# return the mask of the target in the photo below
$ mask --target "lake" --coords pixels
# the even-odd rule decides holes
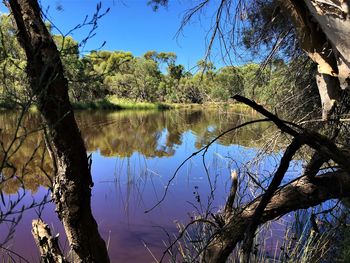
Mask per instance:
[[[193,153],[197,151],[223,132],[246,121],[259,118],[248,112],[237,112],[230,110],[200,110],[184,109],[163,111],[121,111],[117,112],[93,111],[79,111],[76,115],[87,150],[92,159],[92,173],[94,184],[92,195],[92,209],[102,235],[107,242],[111,262],[153,262],[165,251],[169,236],[174,237],[178,232],[176,222],[188,223],[196,214],[205,212],[209,209],[215,212],[223,206],[230,186],[230,170],[239,168],[254,158],[259,148],[266,143],[263,135],[267,130],[271,130],[271,124],[263,123],[248,126],[219,138],[207,151],[203,162],[201,153],[186,161],[173,180],[169,181],[180,164]],[[35,205],[47,197],[51,178],[52,165],[45,149],[42,132],[36,132],[39,127],[40,119],[35,113],[24,117],[23,126],[18,129],[18,138],[25,133],[30,134],[23,139],[16,139],[9,154],[11,165],[3,170],[1,185],[2,208],[1,243],[10,234],[4,248],[15,252],[30,262],[38,262],[39,254],[31,233],[31,220],[40,217],[50,225],[55,233],[60,233],[60,245],[67,250],[63,229],[55,213],[53,204]],[[19,114],[15,112],[4,112],[0,114],[1,126],[1,139],[5,149],[12,143]],[[258,165],[250,165],[258,171],[272,171],[275,167],[277,158],[267,158]],[[149,213],[144,213],[160,201],[169,183],[169,188],[164,200]],[[12,215],[6,215],[6,211],[11,209],[19,213]],[[22,218],[12,227],[13,221],[21,214]],[[21,213],[22,206],[27,207],[35,206]],[[7,258],[4,249],[1,257]],[[3,151],[0,155],[1,159],[5,156]],[[14,258],[20,260],[18,256],[11,254]]]

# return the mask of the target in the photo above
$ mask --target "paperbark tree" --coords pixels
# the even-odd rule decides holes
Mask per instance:
[[[300,46],[307,54],[318,66],[317,82],[322,103],[323,113],[323,118],[326,119],[337,102],[339,103],[341,90],[348,89],[350,85],[350,15],[349,11],[350,7],[350,2],[345,0],[336,1],[328,0],[307,0],[303,1],[293,0],[278,0],[281,6],[290,17],[296,30]]]
[[[332,199],[341,199],[345,197],[349,197],[350,179],[349,181],[350,167],[348,161],[350,157],[349,153],[345,149],[338,148],[338,146],[327,137],[316,132],[298,126],[292,127],[273,114],[254,102],[246,98],[236,95],[235,99],[251,107],[270,120],[283,132],[292,136],[293,140],[285,151],[266,191],[260,196],[241,208],[229,214],[224,213],[222,216],[225,220],[223,225],[218,229],[204,253],[203,262],[217,262],[224,263],[237,245],[242,241],[242,256],[241,261],[245,263],[250,262],[251,252],[254,237],[258,226],[270,220],[272,220],[295,210],[308,208],[320,204],[325,201]],[[317,158],[312,158],[305,168],[304,173],[296,180],[282,186],[280,186],[291,161],[296,153],[304,144],[313,149],[318,154]],[[316,175],[323,163],[328,160],[332,160],[338,164],[340,168],[338,170],[321,175]]]
[[[9,0],[8,4],[17,27],[17,37],[25,51],[27,59],[26,71],[30,82],[31,91],[36,99],[38,108],[48,131],[46,142],[55,166],[55,175],[52,195],[58,215],[63,224],[70,246],[74,262],[109,262],[106,246],[98,231],[97,223],[93,217],[90,204],[91,198],[91,188],[93,184],[91,176],[89,162],[86,154],[86,150],[71,107],[68,96],[68,83],[64,76],[61,60],[55,44],[42,19],[41,10],[36,0]]]
[[[327,121],[332,114],[334,121],[335,135],[327,137],[316,132],[288,124],[252,101],[239,96],[233,96],[239,101],[247,104],[274,122],[281,131],[294,137],[292,143],[288,146],[268,187],[260,196],[242,207],[238,207],[234,213],[227,214],[227,203],[223,215],[219,214],[214,216],[214,221],[218,219],[213,237],[201,255],[204,262],[225,262],[233,250],[242,242],[242,262],[249,262],[255,233],[259,225],[289,212],[314,206],[332,198],[340,199],[349,196],[349,180],[350,168],[347,163],[350,157],[348,151],[350,146],[346,132],[341,135],[344,141],[341,149],[333,142],[342,129],[338,127],[340,116],[340,111],[334,111],[337,105],[345,112],[349,113],[349,104],[343,99],[348,97],[350,82],[350,0],[258,0],[246,1],[222,0],[215,3],[216,9],[213,15],[213,24],[211,28],[211,37],[208,52],[216,37],[226,44],[224,52],[228,52],[228,47],[243,35],[235,33],[238,19],[244,20],[251,15],[249,22],[262,21],[261,28],[251,28],[248,34],[254,35],[256,31],[263,30],[263,27],[272,26],[256,38],[252,38],[261,44],[269,46],[265,39],[274,39],[275,43],[270,44],[272,49],[269,58],[276,52],[279,44],[285,40],[291,34],[295,34],[289,39],[296,40],[298,45],[318,67],[316,79],[322,105],[322,118]],[[305,170],[298,180],[281,187],[281,182],[294,155],[303,145],[307,145],[313,149],[314,153]],[[214,1],[202,0],[185,14],[183,25],[189,22],[195,15]],[[341,169],[322,175],[317,175],[321,167],[328,160],[334,161]],[[288,25],[287,29],[280,25],[273,24],[277,16],[286,18],[282,21]],[[153,0],[154,8],[167,4],[169,0]],[[262,8],[251,13],[247,12],[249,8]],[[270,31],[272,37],[267,37]],[[259,11],[266,12],[260,15]],[[336,191],[333,187],[339,187]],[[231,195],[228,200],[232,199]]]

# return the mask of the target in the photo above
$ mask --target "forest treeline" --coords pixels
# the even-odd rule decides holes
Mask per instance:
[[[184,66],[177,63],[177,54],[170,52],[148,51],[141,57],[134,56],[131,52],[121,51],[93,51],[82,56],[79,52],[79,43],[70,36],[52,35],[60,52],[66,76],[69,82],[69,93],[72,103],[81,104],[98,100],[110,100],[111,97],[125,99],[136,102],[198,103],[213,102],[227,102],[234,94],[241,94],[253,99],[265,105],[284,106],[288,103],[288,99],[296,94],[313,100],[314,94],[317,98],[317,88],[310,89],[310,79],[315,69],[312,63],[298,59],[286,62],[282,59],[276,59],[263,67],[257,63],[249,63],[238,66],[228,66],[217,68],[209,61],[200,60],[191,72],[186,70]],[[0,105],[4,108],[12,108],[36,99],[28,93],[28,82],[25,72],[26,59],[24,53],[16,39],[14,26],[9,16],[3,13],[0,18],[0,26],[2,37],[0,45],[0,78],[1,82],[0,93]],[[300,77],[292,81],[288,80],[291,71],[300,71],[300,63],[304,63],[303,72],[299,72]],[[310,94],[305,96],[303,89]],[[51,30],[50,25],[46,26]]]

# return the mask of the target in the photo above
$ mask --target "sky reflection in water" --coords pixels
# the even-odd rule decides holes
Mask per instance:
[[[227,111],[204,111],[182,110],[180,111],[150,112],[78,112],[77,117],[88,151],[92,156],[92,172],[95,185],[92,194],[92,203],[93,211],[101,233],[109,245],[109,251],[112,262],[152,262],[153,258],[147,247],[158,258],[165,249],[163,242],[167,240],[166,232],[172,234],[177,232],[174,221],[189,222],[194,212],[205,210],[210,190],[201,155],[195,156],[186,163],[172,182],[164,202],[150,213],[144,213],[160,200],[169,180],[182,161],[224,131],[254,117]],[[261,136],[269,124],[254,125],[223,137],[209,148],[205,160],[209,170],[211,183],[216,187],[212,208],[216,212],[224,203],[230,184],[230,170],[254,158],[257,149],[262,145]],[[17,228],[14,240],[9,243],[11,248],[31,261],[37,261],[38,253],[30,232],[31,219],[38,217],[33,209],[25,212],[23,218]],[[45,207],[42,216],[45,221],[59,232],[62,246],[66,246],[62,228],[54,212],[54,206],[50,204]],[[40,185],[47,185],[40,182],[40,176],[26,176],[23,180],[27,188],[31,190],[35,199],[40,199],[48,190]],[[265,158],[255,169],[262,174],[275,168],[278,154]],[[30,154],[31,144],[39,142],[41,137],[37,136],[30,139],[17,161],[18,167]],[[8,123],[15,123],[13,114],[0,115]],[[3,187],[5,192],[17,192],[13,183]],[[300,169],[300,163],[294,162],[290,174]],[[35,127],[35,117],[31,116],[27,126]],[[11,125],[6,127],[4,134],[11,134]],[[28,203],[32,198],[30,192],[24,200]],[[195,196],[197,191],[201,199],[202,206]]]

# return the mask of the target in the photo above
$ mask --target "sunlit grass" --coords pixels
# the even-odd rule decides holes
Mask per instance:
[[[152,110],[161,109],[167,109],[171,108],[171,106],[167,104],[155,102],[156,103],[150,102],[145,102],[135,101],[123,98],[119,98],[114,96],[110,96],[105,99],[109,102],[120,107],[120,109],[148,109]]]
[[[123,98],[119,98],[116,96],[106,96],[105,98],[96,100],[76,102],[72,102],[73,109],[78,110],[153,110],[176,109],[223,109],[232,110],[236,111],[243,112],[250,110],[250,109],[247,105],[239,103],[227,102],[207,102],[202,104],[194,103],[175,103],[151,102],[137,101],[129,99]],[[0,109],[15,109],[19,107],[14,103],[4,102],[0,102]],[[38,111],[37,107],[36,105],[32,105],[29,110],[34,113]]]
[[[251,111],[250,107],[246,105],[241,103],[225,102],[207,102],[202,104],[194,103],[171,103],[167,104],[170,105],[172,109],[173,108],[178,109],[224,109],[236,111],[241,112]]]

